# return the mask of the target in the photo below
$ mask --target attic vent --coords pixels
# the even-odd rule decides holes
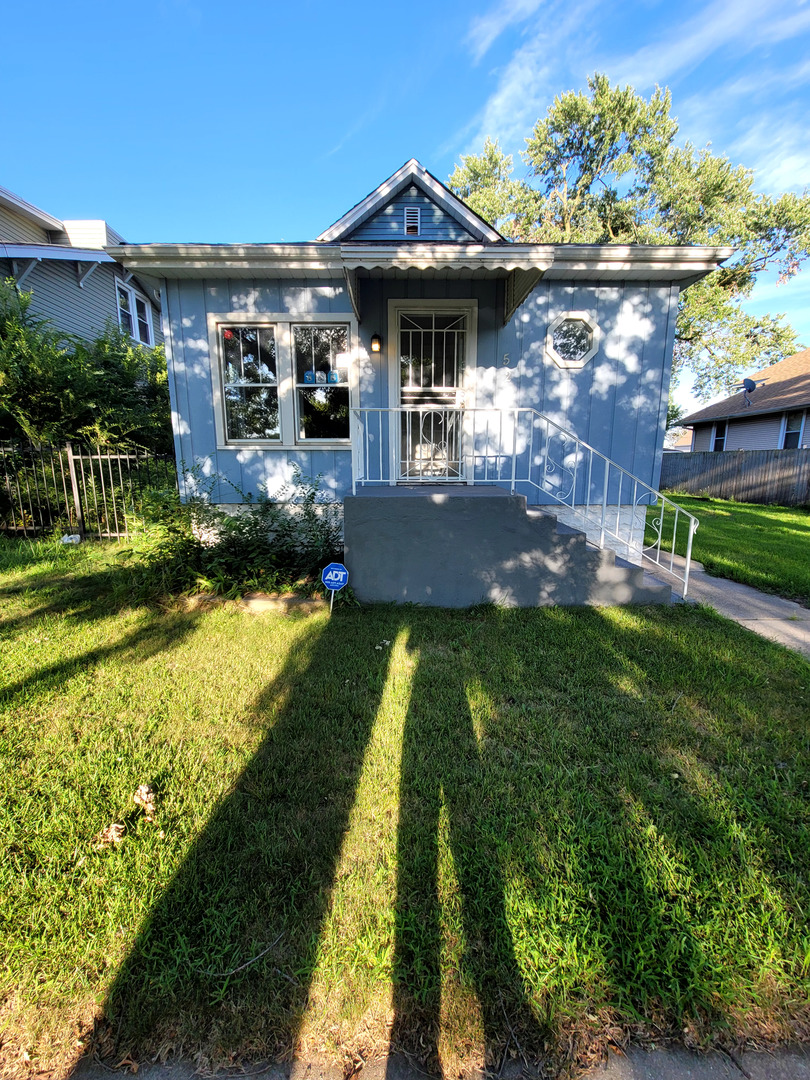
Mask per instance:
[[[405,234],[408,235],[418,236],[420,233],[420,207],[406,206],[404,210],[404,216]]]

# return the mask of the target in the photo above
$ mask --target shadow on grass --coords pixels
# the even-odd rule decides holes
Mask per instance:
[[[136,939],[109,992],[94,1043],[103,1057],[169,1048],[175,1052],[199,1053],[216,1062],[231,1053],[291,1057],[316,963],[319,940],[369,738],[386,680],[385,666],[359,686],[343,678],[347,660],[357,648],[375,648],[361,625],[351,637],[337,617],[314,625],[305,647],[291,653],[277,679],[257,691],[253,707],[254,722],[268,728],[265,738],[225,799],[218,805]],[[312,693],[312,680],[319,680],[319,694]]]
[[[362,684],[338,676],[353,672],[352,655],[407,632],[414,668],[404,730],[400,773],[391,1047],[409,1050],[431,1071],[442,1071],[441,1031],[451,999],[474,1003],[487,1062],[498,1069],[510,1050],[527,1056],[576,1057],[583,1045],[637,1030],[704,1040],[745,1029],[749,1014],[795,1020],[809,991],[801,913],[808,901],[807,739],[794,705],[808,666],[702,611],[524,611],[438,612],[397,608],[338,614],[318,627],[273,683],[257,690],[253,712],[268,731],[260,748],[212,816],[144,926],[108,995],[94,1044],[103,1055],[172,1051],[213,1059],[295,1055],[343,842],[389,669],[384,661]],[[755,679],[751,670],[769,664],[769,680]],[[313,679],[328,692],[312,694]]]

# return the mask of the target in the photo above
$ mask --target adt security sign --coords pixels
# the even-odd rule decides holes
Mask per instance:
[[[331,613],[335,592],[343,588],[348,582],[348,572],[345,566],[339,563],[331,563],[322,570],[322,581],[325,587],[331,591],[330,604],[330,613]]]

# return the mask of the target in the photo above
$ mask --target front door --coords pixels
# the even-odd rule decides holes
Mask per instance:
[[[404,307],[397,311],[397,352],[399,372],[399,402],[401,409],[398,473],[400,481],[421,482],[463,481],[463,390],[470,316],[468,311],[430,310]]]

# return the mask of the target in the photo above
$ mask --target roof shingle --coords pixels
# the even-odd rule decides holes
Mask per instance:
[[[713,420],[778,412],[810,406],[810,347],[792,356],[754,373],[749,376],[753,381],[764,380],[764,385],[760,386],[752,393],[750,406],[746,406],[742,391],[687,416],[679,423],[691,425]]]

